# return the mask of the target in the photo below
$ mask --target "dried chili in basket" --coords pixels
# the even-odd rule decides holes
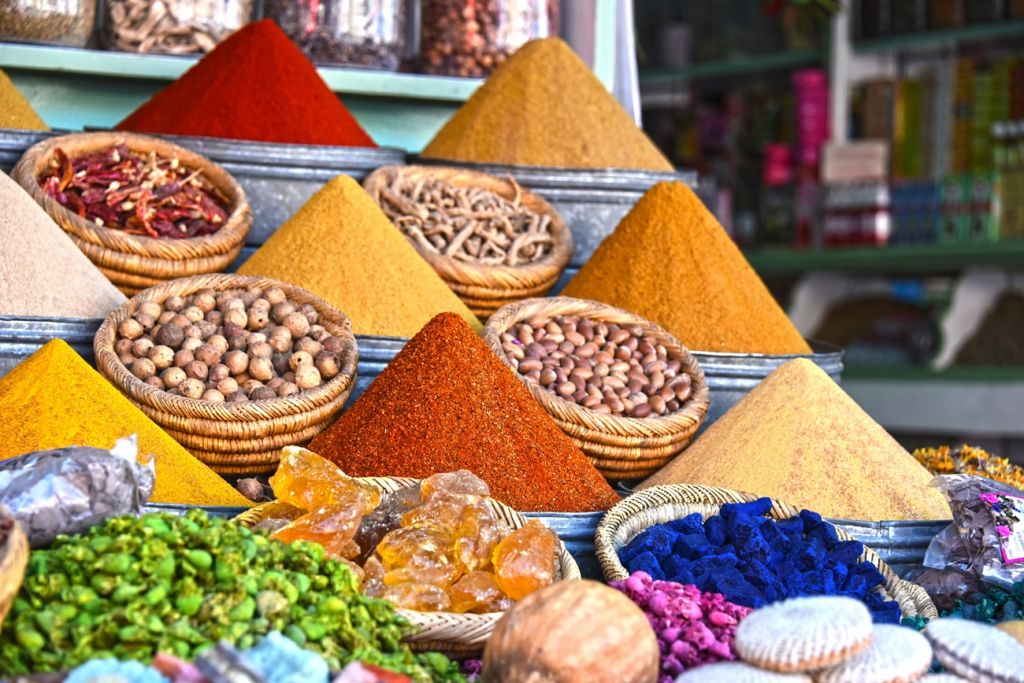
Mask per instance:
[[[58,147],[49,167],[38,179],[44,192],[70,211],[98,225],[128,233],[166,239],[189,238],[214,234],[227,223],[229,200],[198,171],[185,168],[177,158],[161,158],[151,151],[147,154],[136,153],[122,143],[106,149],[72,158]]]

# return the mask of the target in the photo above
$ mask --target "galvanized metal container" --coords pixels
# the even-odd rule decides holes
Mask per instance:
[[[574,252],[570,265],[578,266],[587,261],[595,249],[650,187],[660,181],[681,181],[695,188],[698,176],[694,171],[664,172],[624,169],[574,169],[528,166],[466,163],[416,157],[410,163],[466,167],[501,177],[512,176],[523,186],[537,193],[552,204],[562,217],[572,232],[574,243]]]
[[[738,354],[692,351],[704,370],[711,392],[711,404],[702,429],[706,429],[777,368],[789,361],[798,358],[809,358],[836,382],[840,382],[843,368],[843,349],[827,343],[809,340],[813,353],[809,355],[799,354],[786,355]]]
[[[950,521],[931,521],[919,520],[871,522],[867,521],[834,519],[830,521],[873,550],[900,576],[904,576],[912,569],[922,566],[926,551],[933,537],[949,525]]]
[[[9,174],[17,162],[28,148],[37,143],[54,136],[65,133],[69,131],[39,131],[16,129],[8,129],[0,128],[0,170]]]
[[[359,361],[357,371],[357,381],[349,400],[350,405],[383,370],[404,346],[408,339],[404,338],[362,335],[356,335],[357,346],[359,353]]]
[[[84,319],[64,318],[0,316],[0,377],[4,376],[15,366],[52,339],[63,339],[92,365],[94,361],[93,339],[102,321],[101,319]]]

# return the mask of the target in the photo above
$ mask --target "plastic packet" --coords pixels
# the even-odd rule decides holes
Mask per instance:
[[[943,610],[953,610],[958,603],[968,601],[981,590],[977,576],[954,569],[939,569],[927,567],[915,567],[906,574],[903,578],[920,586],[929,594],[938,609]]]
[[[931,484],[944,493],[952,511],[953,523],[933,538],[926,553],[924,561],[925,566],[940,569],[955,569],[993,584],[1009,588],[1015,583],[1024,579],[1024,492],[1004,484],[983,477],[968,475],[942,475],[934,478]]]
[[[153,490],[155,479],[155,467],[152,460],[143,465],[138,464],[136,436],[119,439],[110,452],[97,448],[75,446],[29,453],[0,462],[0,506],[6,506],[22,524],[33,548],[48,546],[59,534],[79,534],[111,517],[126,514],[140,514]]]

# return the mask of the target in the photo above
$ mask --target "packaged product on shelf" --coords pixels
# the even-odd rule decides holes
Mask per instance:
[[[487,76],[514,52],[529,40],[558,34],[559,12],[559,0],[485,0],[481,2],[470,0],[423,0],[420,47],[420,68],[424,73],[468,77]]]
[[[38,43],[47,43],[77,47],[84,47],[93,33],[96,17],[96,0],[3,0],[0,4],[0,40],[8,40]]]
[[[132,52],[149,53],[184,54],[212,51],[218,43],[250,21],[253,11],[253,0],[162,0],[155,2],[148,0],[105,0],[105,12],[102,36],[107,48]]]
[[[327,0],[323,2],[296,2],[292,0],[266,0],[263,12],[264,17],[275,21],[312,61],[319,64],[366,67],[390,70],[396,70],[405,53],[407,37],[406,4],[405,0],[367,0],[357,3],[351,3],[344,0]]]

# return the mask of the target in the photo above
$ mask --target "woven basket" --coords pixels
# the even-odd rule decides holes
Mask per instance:
[[[692,513],[701,513],[705,518],[717,514],[723,504],[756,501],[760,496],[705,486],[681,484],[657,486],[646,489],[625,499],[610,510],[599,523],[595,538],[595,547],[602,571],[607,581],[624,580],[629,575],[619,559],[618,551],[642,531],[656,524],[683,518]],[[937,610],[925,590],[916,584],[900,579],[874,551],[865,546],[859,561],[866,561],[876,566],[884,578],[884,593],[899,604],[903,617],[918,616],[931,620],[938,617]],[[798,515],[801,509],[773,499],[769,517],[776,520],[788,519]],[[834,527],[840,540],[855,540],[841,528]]]
[[[674,337],[654,323],[617,308],[593,301],[563,297],[530,299],[504,307],[490,318],[484,330],[483,338],[504,363],[515,371],[514,367],[501,348],[500,335],[517,323],[534,317],[551,318],[561,315],[576,315],[594,321],[641,326],[652,332],[669,351],[672,358],[680,358],[684,370],[692,377],[692,394],[681,410],[667,415],[642,418],[624,417],[599,413],[549,392],[541,386],[516,373],[555,422],[588,457],[604,476],[610,479],[628,479],[648,477],[688,446],[702,423],[709,406],[709,390],[703,371],[692,354]]]
[[[172,143],[152,137],[128,133],[92,132],[58,136],[41,142],[28,149],[10,174],[70,237],[100,270],[123,292],[130,295],[164,281],[182,277],[222,271],[232,264],[239,254],[252,223],[252,213],[242,188],[223,168],[200,155]],[[186,168],[198,170],[230,200],[228,219],[222,228],[212,235],[182,239],[161,239],[130,234],[97,225],[69,211],[44,192],[38,180],[60,147],[70,158],[105,149],[122,142],[136,152],[154,152],[163,158],[178,158]]]
[[[414,626],[415,631],[404,639],[417,651],[435,651],[459,658],[470,656],[480,653],[502,613],[476,614],[465,614],[442,612],[427,612],[400,609],[396,610]],[[267,518],[295,518],[303,513],[292,506],[278,502],[273,502],[254,507],[240,514],[235,520],[250,528]],[[488,504],[498,517],[514,529],[522,528],[529,519],[498,500],[488,499]],[[580,570],[563,543],[559,541],[560,548],[557,580],[577,580],[581,578]],[[418,484],[418,480],[409,478],[371,477],[362,479],[377,486],[386,494]]]
[[[145,290],[111,313],[99,328],[94,341],[96,361],[99,371],[146,414],[194,455],[219,473],[237,475],[271,472],[277,467],[281,446],[304,444],[332,423],[355,386],[358,351],[349,319],[325,301],[298,287],[267,278],[237,275],[205,275],[176,280]],[[207,287],[218,291],[253,287],[280,287],[292,303],[312,305],[321,314],[321,323],[331,334],[344,339],[339,374],[319,387],[287,397],[241,403],[214,403],[173,395],[148,385],[134,376],[118,358],[114,348],[117,326],[133,314],[143,301],[162,302],[172,296],[187,296]]]
[[[434,179],[444,181],[458,187],[472,187],[490,191],[508,200],[513,200],[518,195],[523,206],[536,213],[550,216],[554,243],[552,251],[542,260],[519,266],[492,266],[464,262],[425,248],[412,237],[406,238],[449,286],[476,315],[485,318],[504,305],[530,297],[546,294],[555,284],[571,258],[573,250],[572,235],[559,214],[541,197],[516,185],[511,180],[464,168],[437,166],[385,166],[373,172],[364,182],[364,187],[378,204],[382,204],[381,190],[391,184],[398,172],[410,180]]]
[[[2,629],[4,620],[12,605],[17,594],[20,589],[29,557],[29,545],[27,537],[16,521],[6,541],[0,547],[0,629]]]

